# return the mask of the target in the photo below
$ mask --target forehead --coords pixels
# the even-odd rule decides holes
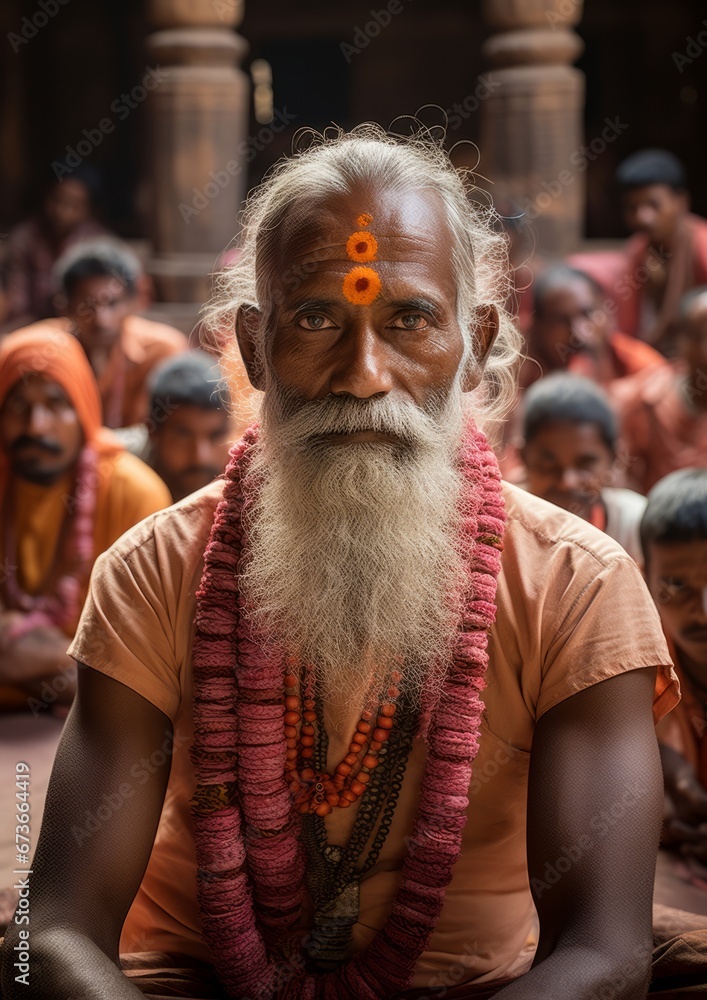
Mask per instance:
[[[104,298],[121,298],[127,296],[127,287],[121,280],[113,275],[93,275],[82,278],[75,284],[71,297],[75,299]]]
[[[383,298],[391,283],[404,282],[436,286],[446,297],[457,294],[451,250],[453,237],[442,198],[436,192],[426,189],[401,192],[371,187],[330,196],[311,206],[299,206],[288,211],[272,239],[272,250],[276,265],[273,269],[274,281],[292,289],[314,286],[349,272],[356,262],[347,254],[347,243],[355,232],[364,232],[375,240],[376,252],[369,265],[378,271],[383,283]]]
[[[176,407],[166,418],[163,422],[163,426],[186,428],[197,430],[204,430],[219,429],[228,425],[229,416],[227,411],[209,407],[202,407],[189,404],[184,404]]]
[[[528,444],[528,449],[533,447],[564,457],[599,451],[609,454],[609,450],[602,437],[598,426],[591,422],[575,422],[568,420],[552,420],[544,423],[539,427]]]
[[[598,294],[590,284],[580,278],[576,278],[549,288],[546,292],[543,300],[544,310],[555,309],[560,310],[581,309],[594,304],[598,298]]]
[[[646,203],[662,204],[670,201],[675,200],[679,197],[679,193],[666,184],[656,183],[630,189],[624,193],[624,201],[627,206],[637,206]]]
[[[49,198],[56,204],[62,204],[82,207],[89,201],[89,193],[87,187],[81,182],[74,179],[66,178],[54,186],[49,193]]]
[[[692,303],[687,314],[684,327],[690,330],[702,330],[707,324],[707,291],[703,294],[700,294]]]
[[[652,573],[659,577],[678,576],[686,577],[707,584],[707,539],[702,540],[698,539],[687,542],[661,543],[650,543],[650,565]]]
[[[43,400],[61,401],[70,402],[68,395],[61,385],[55,381],[40,373],[30,373],[15,383],[8,393],[6,399],[16,401],[25,400],[29,402],[35,402]]]

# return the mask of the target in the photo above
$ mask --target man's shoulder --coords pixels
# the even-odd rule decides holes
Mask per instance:
[[[608,535],[577,516],[512,484],[504,482],[503,489],[507,520],[504,542],[504,553],[512,554],[514,563],[521,565],[534,576],[543,572],[542,559],[555,562],[560,551],[565,549],[565,558],[576,566],[580,562],[585,562],[589,573],[598,573],[615,561],[628,558],[625,551]]]
[[[142,551],[154,554],[156,548],[166,560],[173,559],[186,571],[188,563],[201,561],[207,544],[217,505],[221,499],[225,480],[217,480],[202,489],[177,502],[149,516],[125,533],[109,550],[111,557],[130,562],[135,553]],[[122,464],[127,465],[138,463],[154,476],[157,476],[139,460],[127,452],[123,452]]]
[[[188,339],[185,334],[173,327],[147,318],[137,314],[132,314],[126,318],[123,328],[123,346],[126,353],[137,361],[141,361],[154,355],[167,355],[186,350],[188,346]]]
[[[41,236],[41,232],[38,221],[34,216],[19,223],[11,229],[7,240],[6,249],[8,253],[15,253],[24,251],[34,246]]]
[[[636,517],[640,519],[647,504],[647,500],[645,496],[630,489],[619,487],[607,487],[602,490],[602,497],[607,508]]]
[[[673,395],[675,391],[677,372],[674,364],[667,361],[665,363],[645,369],[625,378],[618,380],[612,388],[612,399],[615,403],[621,416],[625,418],[628,414],[637,409],[652,408],[668,395]]]
[[[168,490],[162,479],[158,475],[145,461],[125,448],[112,455],[110,461],[112,466],[109,493],[113,491],[142,491],[151,493],[165,498],[165,506],[171,504],[171,498]]]

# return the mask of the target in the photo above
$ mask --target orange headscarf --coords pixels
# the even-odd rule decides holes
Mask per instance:
[[[23,330],[7,335],[0,344],[0,408],[10,391],[22,378],[34,373],[42,375],[60,385],[67,395],[76,412],[83,431],[86,443],[92,445],[100,455],[112,454],[123,449],[118,439],[102,426],[102,407],[96,380],[84,351],[76,338],[49,323],[37,323]],[[3,490],[7,469],[7,459],[0,453],[0,494]]]

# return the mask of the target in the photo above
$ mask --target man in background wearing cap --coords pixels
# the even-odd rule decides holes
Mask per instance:
[[[152,383],[148,419],[140,425],[119,430],[117,434],[129,450],[155,470],[167,485],[175,502],[207,485],[224,471],[228,459],[229,440],[239,437],[245,427],[229,419],[230,393],[224,382],[224,376],[213,357],[202,351],[192,351],[168,359],[156,369]]]

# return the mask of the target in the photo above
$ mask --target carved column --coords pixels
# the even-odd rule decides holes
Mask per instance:
[[[176,303],[201,303],[209,296],[210,276],[217,258],[237,232],[236,217],[246,190],[246,168],[241,145],[247,134],[249,109],[249,80],[238,66],[247,51],[247,42],[232,29],[243,19],[243,0],[149,0],[150,20],[157,30],[147,41],[157,83],[149,94],[149,170],[151,185],[151,235],[154,253],[148,265],[161,300]]]
[[[583,232],[586,160],[582,166],[584,74],[570,65],[583,51],[583,42],[571,28],[581,20],[584,0],[484,0],[484,17],[495,33],[485,43],[484,52],[492,66],[490,95],[482,104],[481,171],[494,182],[493,193],[531,222],[537,236],[537,251],[548,256],[562,255],[576,249]]]

